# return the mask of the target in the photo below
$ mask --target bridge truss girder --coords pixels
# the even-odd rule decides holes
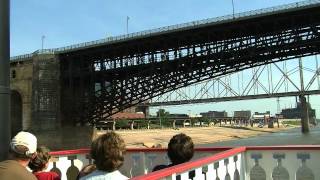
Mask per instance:
[[[313,95],[320,94],[320,70],[317,56],[316,56],[303,59],[291,60],[268,64],[238,72],[221,76],[201,82],[163,94],[154,98],[145,105],[151,106],[162,106],[177,105],[201,103],[207,103],[228,101],[269,98],[283,97],[305,95]],[[298,62],[304,62],[305,66],[304,66]],[[305,79],[301,82],[301,78]]]
[[[113,114],[140,103],[145,102],[159,95],[202,81],[266,64],[320,53],[320,11],[319,7],[300,12],[293,12],[271,15],[250,19],[241,20],[231,23],[221,24],[159,35],[153,37],[112,44],[101,47],[60,55],[64,66],[68,67],[76,61],[81,68],[76,68],[79,72],[71,68],[62,68],[62,73],[66,75],[64,79],[65,85],[61,87],[74,89],[80,86],[69,85],[75,81],[80,81],[82,91],[76,97],[68,98],[79,102],[78,114],[81,120],[93,122],[104,120]],[[98,90],[94,87],[99,84]]]

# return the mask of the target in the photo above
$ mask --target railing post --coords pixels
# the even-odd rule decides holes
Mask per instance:
[[[10,114],[9,116],[10,108],[10,85],[9,87],[10,80],[9,75],[10,65],[9,61],[10,57],[10,40],[9,36],[10,28],[10,20],[9,16],[10,6],[10,0],[1,0],[0,3],[0,161],[6,159],[7,155],[8,148],[10,140],[10,134],[11,129],[10,122]]]
[[[242,152],[241,155],[240,170],[240,179],[242,180],[246,180],[248,178],[247,173],[248,169],[247,171],[247,156],[248,156],[246,152]]]

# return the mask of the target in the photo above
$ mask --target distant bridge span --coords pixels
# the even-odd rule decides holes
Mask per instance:
[[[296,91],[294,92],[288,92],[269,94],[263,94],[251,95],[227,97],[207,98],[201,99],[187,100],[175,101],[161,102],[143,103],[146,105],[154,107],[157,106],[161,106],[180,105],[187,104],[206,103],[220,102],[231,101],[243,100],[258,99],[272,98],[283,97],[288,97],[293,96],[297,97],[297,96],[301,95],[301,91]],[[305,90],[304,95],[313,95],[320,94],[320,90],[312,90],[310,91],[306,91]]]

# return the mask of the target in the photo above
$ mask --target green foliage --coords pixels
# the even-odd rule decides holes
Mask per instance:
[[[206,117],[202,117],[200,118],[203,124],[206,125],[210,125],[208,124],[212,121],[208,118]]]
[[[124,119],[119,119],[121,120],[116,120],[116,127],[119,128],[123,129],[126,128],[130,128],[129,121]]]
[[[301,125],[301,121],[284,121],[281,123],[289,125],[293,125],[298,126],[296,125]]]
[[[168,116],[169,118],[170,113],[165,111],[165,109],[159,109],[159,111],[157,113],[157,117],[159,117],[159,122],[161,122],[161,126],[165,126],[165,127],[169,126],[170,128],[171,124],[171,121],[170,123]]]

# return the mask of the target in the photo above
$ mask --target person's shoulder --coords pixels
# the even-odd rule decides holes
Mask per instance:
[[[91,173],[87,175],[80,178],[80,180],[92,180],[101,179],[101,177],[106,173],[101,172],[103,171],[96,170]]]
[[[13,166],[18,167],[22,167],[17,161],[13,160],[5,160],[0,162],[0,166],[7,167],[12,167]]]
[[[124,176],[121,172],[117,170],[112,172],[108,172],[96,170],[96,171],[81,178],[79,179],[82,180],[105,180],[114,179],[121,180],[125,180],[129,179],[128,177]]]
[[[5,160],[0,163],[0,173],[1,179],[20,179],[33,180],[37,180],[37,178],[30,172],[24,167],[14,160]],[[7,178],[4,178],[5,177]]]
[[[113,172],[112,171],[112,175],[110,174],[112,177],[112,178],[116,178],[120,180],[125,180],[130,179],[128,177],[124,175],[118,170]]]
[[[51,171],[49,172],[48,172],[52,178],[54,180],[61,180],[61,177],[55,172]]]
[[[59,175],[55,172],[48,171],[50,172],[42,172],[34,173],[35,176],[39,179],[46,179],[59,180],[61,179]]]

